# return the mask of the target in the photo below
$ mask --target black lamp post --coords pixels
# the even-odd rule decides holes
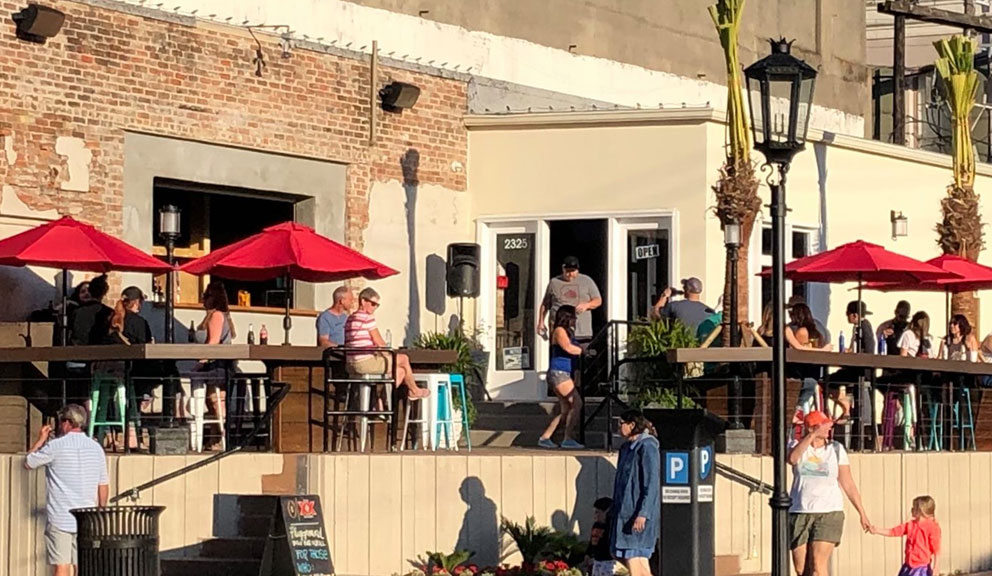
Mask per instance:
[[[724,223],[724,237],[729,269],[730,294],[729,303],[730,310],[728,324],[730,332],[729,340],[731,348],[736,348],[740,346],[740,340],[738,300],[738,275],[739,247],[741,243],[741,225],[735,221]],[[741,405],[741,383],[739,375],[735,370],[732,375],[733,377],[731,395],[730,417],[729,428],[737,430],[744,428],[740,419]]]
[[[166,245],[167,261],[170,266],[174,265],[174,253],[175,243],[180,235],[181,215],[180,211],[175,205],[165,205],[159,209],[159,233]],[[174,272],[170,270],[166,275],[165,314],[165,343],[174,343]]]
[[[769,175],[768,182],[770,188],[773,241],[772,252],[772,287],[774,316],[772,382],[773,395],[772,432],[773,436],[774,486],[770,504],[772,511],[772,576],[786,576],[790,574],[789,557],[788,510],[792,502],[786,489],[787,474],[786,383],[785,375],[784,300],[785,287],[784,270],[785,238],[785,182],[792,158],[805,147],[806,138],[816,75],[815,69],[791,55],[791,41],[771,40],[771,54],[745,69],[755,149],[763,154],[768,164],[777,165],[778,176]]]

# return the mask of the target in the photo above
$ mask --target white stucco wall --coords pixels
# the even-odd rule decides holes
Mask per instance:
[[[169,9],[223,22],[278,25],[288,25],[296,38],[304,38],[363,52],[370,52],[372,40],[378,40],[381,55],[523,85],[628,106],[656,107],[660,102],[667,106],[706,105],[725,109],[726,87],[714,82],[684,77],[609,60],[575,54],[525,41],[466,29],[421,18],[358,5],[340,0],[175,0],[168,4]],[[864,120],[859,116],[814,106],[812,125],[839,133],[860,135],[864,133]],[[138,0],[118,0],[124,3],[139,4]]]
[[[447,330],[453,317],[458,315],[458,300],[446,298],[443,269],[436,266],[446,258],[446,247],[451,242],[474,242],[474,229],[469,216],[469,198],[467,193],[453,191],[437,186],[405,187],[400,181],[374,183],[370,198],[369,226],[364,233],[365,254],[398,270],[401,274],[370,283],[380,294],[383,304],[376,316],[380,331],[385,336],[386,330],[390,331],[394,345],[410,344],[419,332]],[[466,301],[466,309],[471,309],[471,301]]]

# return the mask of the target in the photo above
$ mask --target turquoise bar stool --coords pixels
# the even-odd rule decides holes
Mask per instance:
[[[930,401],[928,408],[930,422],[929,431],[929,439],[927,447],[927,451],[933,451],[940,452],[942,449],[942,439],[944,430],[943,421],[943,405],[938,401]]]
[[[472,448],[471,443],[469,418],[467,398],[464,376],[461,374],[450,374],[450,381],[452,388],[457,388],[461,402],[462,410],[462,421],[467,450],[470,452]]]
[[[966,388],[962,388],[960,398],[955,401],[953,409],[953,420],[954,426],[960,430],[960,451],[966,451],[966,433],[970,438],[970,450],[977,451],[975,433],[971,400],[970,395],[970,389]]]
[[[136,433],[140,428],[140,419],[133,390],[126,386],[124,379],[112,374],[96,372],[92,376],[90,393],[91,411],[87,432],[89,436],[100,441],[106,432],[105,428],[118,427],[126,438],[128,417],[134,422]],[[111,401],[115,406],[115,414],[113,418],[109,417]],[[125,440],[125,449],[127,452],[129,443]]]
[[[437,384],[436,409],[436,419],[434,425],[434,436],[433,449],[436,450],[440,443],[441,430],[444,429],[445,449],[457,451],[457,440],[452,441],[453,433],[453,409],[451,377],[444,379],[438,379]]]

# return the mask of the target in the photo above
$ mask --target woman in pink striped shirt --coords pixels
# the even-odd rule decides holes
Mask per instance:
[[[380,303],[380,296],[373,288],[365,288],[360,292],[358,310],[349,316],[345,325],[345,348],[385,348],[386,344],[377,328],[374,314]],[[347,358],[348,369],[351,373],[362,375],[368,374],[381,375],[390,371],[391,357],[387,352],[371,351],[367,354],[348,353]],[[406,385],[410,399],[429,396],[429,390],[419,388],[414,379],[408,356],[397,352],[395,376],[397,386]]]

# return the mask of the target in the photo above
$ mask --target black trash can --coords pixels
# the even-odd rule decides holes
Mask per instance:
[[[78,576],[160,576],[159,549],[159,517],[165,508],[161,506],[109,506],[111,507],[74,509],[70,511],[77,519]]]

